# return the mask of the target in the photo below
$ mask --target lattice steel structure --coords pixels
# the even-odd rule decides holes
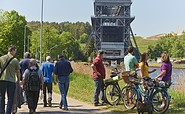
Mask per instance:
[[[132,30],[130,26],[131,22],[135,19],[135,17],[131,17],[130,10],[130,9],[132,2],[131,0],[95,0],[94,3],[94,16],[91,17],[92,24],[93,30],[92,34],[94,39],[94,46],[96,50],[100,50],[100,49],[105,51],[105,56],[104,54],[105,59],[122,59],[127,53],[126,51],[128,47],[132,45],[130,37],[132,34],[136,47],[137,47],[134,37]],[[138,53],[138,48],[136,48]]]

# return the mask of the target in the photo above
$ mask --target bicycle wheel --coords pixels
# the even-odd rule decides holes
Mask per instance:
[[[162,91],[155,91],[152,97],[153,110],[157,113],[161,114],[166,112],[168,110],[170,102],[169,96],[167,92],[160,90]]]
[[[123,88],[122,91],[123,100],[124,106],[126,109],[134,109],[136,107],[137,97],[137,93],[133,87],[131,86],[127,86]]]
[[[119,103],[121,96],[120,91],[116,84],[108,84],[105,88],[104,93],[106,102],[111,105],[117,105]]]

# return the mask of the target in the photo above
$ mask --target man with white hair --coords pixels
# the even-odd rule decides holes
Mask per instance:
[[[23,87],[24,91],[25,89],[27,101],[29,110],[29,114],[33,114],[36,110],[39,96],[40,89],[43,89],[43,82],[44,84],[43,80],[42,71],[38,68],[37,63],[35,59],[30,59],[30,67],[27,69],[25,71],[23,75],[23,81],[22,79]]]
[[[54,66],[51,62],[51,57],[49,56],[46,57],[46,62],[43,63],[40,68],[43,74],[44,80],[44,85],[43,92],[44,100],[43,98],[44,107],[46,107],[47,105],[46,90],[48,90],[48,106],[50,107],[52,106],[52,102],[51,104],[52,98],[52,74],[54,71]]]

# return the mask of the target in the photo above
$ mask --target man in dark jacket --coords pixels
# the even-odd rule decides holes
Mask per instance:
[[[70,62],[64,59],[64,53],[63,53],[59,55],[59,61],[57,61],[56,65],[55,63],[54,78],[54,82],[56,85],[56,74],[58,77],[58,85],[60,90],[61,96],[60,106],[59,106],[62,110],[63,105],[64,106],[63,110],[68,110],[68,106],[67,99],[66,99],[69,86],[69,76],[71,72],[72,74],[73,70],[71,66]]]

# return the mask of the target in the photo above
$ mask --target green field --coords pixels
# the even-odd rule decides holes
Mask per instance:
[[[149,45],[153,45],[157,44],[157,42],[158,40],[150,38],[145,39],[141,37],[135,37],[136,41],[137,44],[140,51],[140,53],[146,52]],[[133,39],[131,38],[132,43],[134,44]],[[135,46],[136,45],[134,45],[134,46]]]
[[[93,80],[89,75],[85,75],[78,73],[72,73],[70,77],[70,84],[68,96],[79,100],[82,101],[89,103],[93,105],[93,100],[94,84]],[[169,110],[165,113],[168,114],[181,114],[185,113],[185,105],[184,98],[185,100],[185,95],[181,93],[171,89],[170,92],[170,94],[172,98]],[[115,106],[113,106],[107,105],[106,108],[114,112],[117,112],[127,114],[136,113],[136,110],[126,110],[123,105],[123,102],[120,102],[120,104]],[[59,93],[59,90],[57,85],[56,84],[53,88],[54,92]],[[123,85],[124,85],[123,81],[122,81],[118,84]]]

